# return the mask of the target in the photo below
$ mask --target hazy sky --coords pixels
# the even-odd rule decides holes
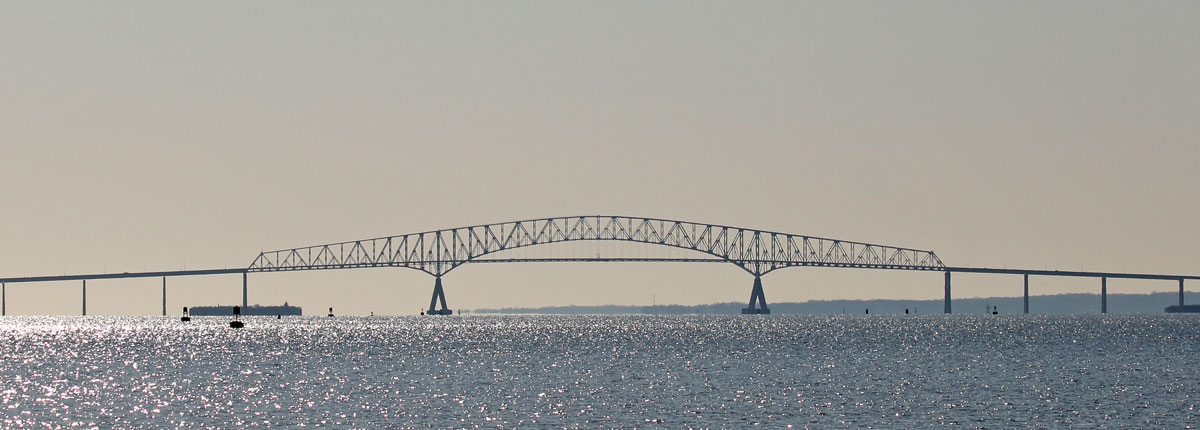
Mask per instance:
[[[1200,2],[427,2],[0,2],[0,275],[7,276],[248,266],[259,251],[525,218],[587,214],[650,216],[725,224],[934,250],[946,264],[1200,274]],[[584,264],[466,265],[444,278],[453,308],[746,301],[753,279],[732,265]],[[341,313],[414,314],[428,303],[433,278],[407,268],[250,275],[250,302],[300,304],[311,314],[333,305]],[[941,298],[941,273],[793,268],[763,278],[768,302],[860,298]],[[89,282],[89,314],[158,314],[159,279]],[[79,282],[8,285],[8,314],[78,314]],[[169,306],[240,302],[240,275],[172,279]],[[956,275],[955,296],[1020,295],[1019,276]],[[1033,278],[1033,294],[1099,291],[1099,281]],[[1110,293],[1175,289],[1170,281],[1110,281]]]

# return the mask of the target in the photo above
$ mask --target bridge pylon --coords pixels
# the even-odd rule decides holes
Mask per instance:
[[[434,288],[429,308],[426,313],[426,315],[452,315],[452,310],[448,309],[440,276],[436,276]],[[437,309],[436,306],[440,300],[441,309]]]
[[[760,276],[756,274],[754,281],[748,307],[742,309],[742,314],[769,314],[770,312],[765,299],[765,296]],[[756,309],[756,303],[758,304]]]

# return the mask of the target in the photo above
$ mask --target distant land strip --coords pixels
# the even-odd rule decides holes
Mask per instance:
[[[939,298],[930,300],[841,300],[768,303],[772,314],[865,314],[868,309],[871,314],[904,314],[906,309],[912,314],[931,314],[942,315],[943,300]],[[644,305],[557,306],[520,308],[476,309],[469,312],[480,314],[672,314],[739,314],[746,304],[742,301],[700,305]],[[1069,294],[1030,296],[1030,314],[1098,314],[1100,309],[1100,294],[1077,293]],[[1108,294],[1108,313],[1162,314],[1165,307],[1178,303],[1178,292],[1160,292],[1145,294]],[[954,314],[984,314],[995,305],[999,314],[1022,314],[1022,297],[989,297],[985,298],[954,298]],[[1185,293],[1185,303],[1196,303],[1200,298],[1200,293]]]

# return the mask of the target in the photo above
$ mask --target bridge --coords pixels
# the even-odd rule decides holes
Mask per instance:
[[[1101,313],[1107,313],[1107,278],[1177,280],[1179,284],[1179,305],[1183,305],[1184,281],[1200,276],[1099,272],[959,267],[948,266],[932,251],[731,226],[642,217],[592,215],[543,218],[454,228],[262,252],[246,268],[0,278],[0,315],[6,312],[5,296],[8,283],[82,280],[82,314],[86,315],[86,280],[161,277],[163,281],[163,316],[166,312],[167,278],[181,276],[242,274],[242,305],[247,305],[249,273],[392,267],[419,270],[434,277],[433,293],[427,315],[450,315],[441,277],[467,263],[572,262],[668,262],[733,264],[753,277],[748,306],[741,311],[745,314],[769,314],[761,277],[776,270],[803,266],[944,272],[944,313],[951,313],[951,274],[956,272],[1024,275],[1024,313],[1028,313],[1030,275],[1101,278]],[[623,257],[601,256],[513,257],[509,250],[576,241],[602,241],[644,244],[685,250],[694,257]]]

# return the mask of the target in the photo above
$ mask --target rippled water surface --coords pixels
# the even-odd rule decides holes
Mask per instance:
[[[920,427],[954,425],[972,428],[1051,427],[1183,427],[1200,423],[1199,316],[984,317],[980,316],[737,316],[520,316],[320,318],[248,318],[247,329],[228,329],[225,318],[204,317],[187,324],[161,317],[0,317],[0,422],[4,428],[96,427],[101,428],[232,428],[245,427],[588,428],[785,427]]]

